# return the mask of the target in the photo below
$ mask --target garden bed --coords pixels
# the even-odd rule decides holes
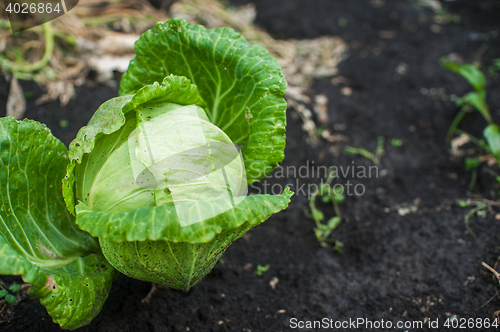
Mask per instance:
[[[500,253],[500,224],[494,211],[482,218],[475,216],[470,219],[470,228],[475,237],[465,228],[464,216],[471,209],[458,207],[455,200],[466,198],[471,174],[465,171],[462,158],[453,157],[445,145],[446,133],[458,109],[450,99],[451,94],[462,95],[471,89],[463,79],[440,68],[439,59],[453,52],[462,56],[467,62],[480,61],[487,66],[500,55],[500,8],[497,1],[459,1],[443,3],[450,13],[460,15],[461,23],[436,24],[433,9],[415,6],[411,1],[322,1],[256,0],[257,24],[278,39],[301,39],[332,35],[339,36],[350,46],[349,55],[339,66],[339,79],[332,81],[331,77],[315,80],[311,88],[311,96],[321,94],[327,97],[329,121],[325,126],[335,138],[332,142],[322,139],[313,146],[302,128],[302,120],[291,107],[288,111],[287,140],[283,170],[298,170],[283,177],[276,172],[251,191],[291,184],[295,194],[289,207],[250,232],[231,246],[212,272],[198,285],[186,293],[160,286],[148,303],[141,303],[151,289],[151,284],[121,276],[114,284],[102,311],[83,331],[288,331],[292,317],[304,321],[326,318],[337,320],[364,318],[374,321],[407,322],[439,320],[441,330],[446,319],[455,315],[459,318],[493,318],[500,305],[500,299],[495,296],[498,284],[481,262],[494,266]],[[313,233],[314,223],[307,215],[308,205],[307,188],[325,179],[311,171],[319,166],[368,167],[374,164],[364,157],[337,154],[346,145],[359,144],[371,151],[375,150],[378,136],[386,137],[385,151],[376,174],[369,178],[350,174],[334,181],[362,185],[365,194],[348,196],[340,208],[345,221],[331,235],[343,243],[343,254],[320,246]],[[117,89],[90,82],[78,89],[76,98],[63,108],[57,102],[35,106],[36,97],[29,99],[25,117],[47,124],[57,138],[68,144],[101,103],[117,95]],[[0,308],[0,331],[60,331],[37,299],[28,297],[13,306]],[[498,166],[482,165],[472,193],[483,199],[497,200],[498,187],[494,184]],[[500,120],[500,78],[488,78],[487,100],[494,118]],[[460,127],[479,137],[485,125],[480,113],[474,113]],[[3,76],[0,80],[0,115],[4,115],[8,86]],[[23,82],[24,92],[42,93],[34,83]],[[328,217],[334,214],[333,208],[327,204],[318,206]],[[261,277],[255,274],[258,265],[271,266]],[[308,165],[308,176],[301,178],[298,168]],[[392,137],[404,143],[399,147],[388,144]],[[7,282],[21,279],[14,277],[1,277]],[[233,5],[248,3],[234,0]]]

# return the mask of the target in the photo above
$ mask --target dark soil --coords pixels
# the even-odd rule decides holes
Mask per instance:
[[[350,55],[340,66],[340,75],[346,78],[353,92],[351,96],[342,95],[343,84],[333,85],[330,78],[317,80],[311,89],[329,97],[330,132],[348,136],[350,145],[358,143],[373,152],[378,136],[402,139],[402,147],[393,147],[388,143],[376,178],[364,178],[348,176],[337,181],[342,184],[361,184],[367,189],[363,196],[348,196],[340,208],[346,220],[331,235],[344,243],[343,255],[320,246],[313,233],[314,222],[305,215],[308,205],[307,195],[300,191],[294,196],[288,209],[274,216],[231,246],[212,272],[188,293],[160,287],[147,305],[140,302],[152,288],[150,284],[121,276],[114,285],[101,313],[84,331],[289,331],[291,317],[302,321],[323,319],[344,320],[363,318],[394,323],[394,328],[376,331],[417,330],[396,328],[397,321],[410,322],[439,319],[439,331],[452,330],[443,327],[447,317],[493,319],[495,311],[500,310],[500,299],[495,296],[497,284],[481,262],[494,266],[500,253],[500,224],[492,211],[483,218],[475,216],[469,221],[476,238],[467,232],[463,217],[471,208],[459,208],[453,201],[467,196],[471,173],[464,170],[463,158],[452,158],[444,143],[447,130],[458,110],[452,102],[426,92],[441,88],[445,95],[462,95],[471,89],[464,80],[439,68],[439,58],[452,52],[459,53],[468,63],[479,59],[485,67],[500,56],[500,1],[465,1],[443,2],[448,11],[461,17],[462,23],[441,25],[438,33],[429,9],[415,7],[413,1],[387,1],[380,7],[373,5],[385,1],[297,0],[255,0],[258,24],[277,38],[313,38],[325,35],[339,35],[351,46]],[[79,88],[77,98],[64,107],[54,103],[37,106],[30,98],[26,117],[48,124],[54,134],[68,144],[102,102],[117,95],[117,89],[96,85]],[[289,109],[286,156],[282,166],[319,166],[371,166],[371,162],[361,156],[333,155],[329,141],[313,147],[305,141],[300,119]],[[59,331],[37,299],[27,298],[0,313],[0,331]],[[487,199],[497,199],[494,175],[499,168],[483,164],[473,193]],[[500,78],[488,78],[488,102],[496,122],[500,119]],[[460,127],[479,137],[486,124],[479,114],[471,114]],[[8,88],[3,78],[0,82],[0,115],[4,114]],[[295,184],[298,176],[290,174],[288,178],[270,177],[267,184]],[[402,216],[396,211],[403,204],[412,204],[420,200],[417,211]],[[259,264],[271,266],[261,278],[253,273]],[[317,175],[299,180],[301,184],[318,183],[322,180]],[[24,91],[42,92],[33,83],[24,82]],[[381,39],[378,31],[394,31],[392,39]],[[334,210],[327,205],[320,205],[328,219]],[[399,64],[408,69],[405,75],[396,74]],[[347,19],[347,27],[338,26],[338,18]],[[274,289],[268,284],[275,276],[279,281]],[[69,127],[60,128],[61,119],[69,120]],[[245,4],[246,0],[233,0],[234,5]],[[345,124],[345,130],[338,130],[338,124]],[[19,279],[3,277],[6,282]]]

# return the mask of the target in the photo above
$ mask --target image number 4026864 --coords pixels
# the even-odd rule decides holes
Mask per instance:
[[[10,22],[11,28],[14,33],[34,27],[50,21],[63,15],[68,12],[78,4],[79,0],[3,0],[4,4],[4,8]]]

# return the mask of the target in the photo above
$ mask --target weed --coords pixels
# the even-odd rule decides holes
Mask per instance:
[[[470,225],[470,218],[475,215],[479,217],[484,218],[488,213],[494,213],[492,206],[491,201],[483,199],[477,199],[471,200],[470,198],[466,200],[460,200],[456,201],[457,205],[463,208],[471,207],[471,209],[467,212],[465,216],[464,221],[466,232],[474,238],[476,238],[475,233],[471,230]]]
[[[329,237],[334,230],[341,224],[342,220],[341,214],[339,206],[345,199],[345,196],[341,194],[343,188],[332,188],[331,183],[336,175],[334,170],[329,169],[329,175],[325,183],[322,183],[317,191],[310,196],[309,205],[311,212],[311,218],[315,221],[316,227],[314,230],[316,238],[322,247],[330,247],[330,243],[333,243],[333,249],[341,254],[343,244],[338,240]],[[315,206],[316,198],[318,198],[324,203],[332,203],[336,215],[330,218],[326,223],[327,224],[322,223],[325,217],[322,211],[321,211]]]
[[[396,147],[401,147],[403,145],[403,141],[400,139],[395,138],[391,138],[390,141],[391,146]]]
[[[488,74],[490,77],[494,75],[496,71],[497,72],[500,71],[500,58],[498,58],[493,60],[493,64],[492,65],[488,67]]]
[[[259,264],[257,267],[256,272],[255,270],[254,274],[260,277],[262,277],[264,273],[268,271],[270,267],[270,265],[268,264],[264,266],[263,266]]]
[[[491,155],[498,161],[500,161],[500,129],[498,125],[493,122],[490,111],[486,102],[486,92],[485,90],[486,80],[485,76],[478,67],[478,65],[470,64],[461,64],[442,58],[441,63],[442,67],[461,76],[473,87],[474,91],[471,91],[456,100],[456,105],[461,107],[449,128],[446,139],[446,145],[449,145],[454,134],[464,134],[468,136],[471,141]],[[458,126],[466,114],[470,113],[477,111],[481,114],[488,124],[483,131],[483,135],[486,140],[476,138],[468,133],[458,129]],[[469,191],[473,189],[477,175],[477,170],[480,164],[480,158],[466,158],[465,163],[465,169],[473,171],[469,187]],[[500,65],[500,61],[495,61],[495,65]]]
[[[0,286],[0,299],[4,298],[6,302],[13,304],[17,302],[16,295],[14,294],[20,290],[20,286],[16,284],[13,284],[7,288],[1,285]]]
[[[385,153],[384,144],[385,140],[383,136],[379,136],[377,139],[377,146],[375,150],[375,152],[371,152],[366,149],[362,147],[358,147],[346,146],[343,151],[344,153],[352,155],[360,155],[372,161],[375,165],[379,165],[381,160],[382,155]]]

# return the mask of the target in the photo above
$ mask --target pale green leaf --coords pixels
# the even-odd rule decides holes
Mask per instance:
[[[209,119],[226,133],[235,144],[244,144],[242,151],[249,183],[259,180],[271,172],[284,157],[286,119],[285,115],[286,105],[284,94],[286,83],[278,63],[262,46],[249,44],[240,34],[229,28],[208,30],[199,25],[194,26],[181,19],[172,19],[164,23],[159,23],[152,29],[143,34],[135,44],[136,57],[131,62],[127,71],[122,78],[120,86],[120,96],[134,93],[145,85],[163,81],[164,77],[171,74],[187,77],[197,86],[201,96],[207,105],[206,109]]]
[[[68,209],[74,214],[75,198],[86,202],[93,177],[97,174],[111,152],[127,141],[127,135],[131,133],[137,125],[136,118],[136,111],[141,108],[156,106],[165,103],[173,103],[181,105],[191,105],[204,106],[203,102],[199,96],[196,86],[192,85],[186,78],[170,76],[164,79],[161,85],[157,83],[144,87],[134,95],[129,95],[111,99],[100,106],[86,126],[80,129],[76,137],[71,143],[69,149],[69,157],[71,162],[68,167],[66,176],[64,180],[64,196]],[[98,154],[104,157],[97,163],[89,164],[88,161]],[[75,177],[79,178],[75,189]],[[129,120],[126,127],[124,123]]]
[[[113,266],[124,274],[138,279],[166,285],[170,287],[187,291],[201,280],[212,268],[227,248],[250,229],[268,219],[270,215],[287,207],[291,193],[288,189],[281,196],[262,195],[248,196],[241,202],[230,210],[215,217],[202,222],[183,227],[178,222],[175,210],[170,205],[134,210],[128,212],[104,213],[85,211],[83,205],[77,205],[77,220],[83,228],[98,236],[104,255]],[[205,208],[210,210],[210,205],[206,204]]]

